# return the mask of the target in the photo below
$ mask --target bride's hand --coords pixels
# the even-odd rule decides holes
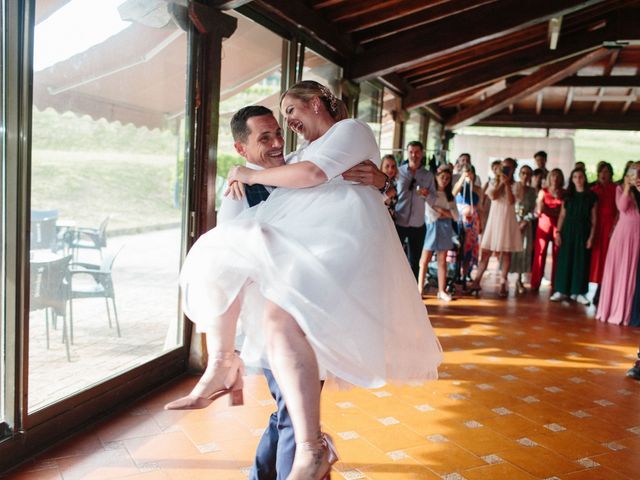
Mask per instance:
[[[252,170],[244,166],[236,165],[230,169],[227,179],[230,185],[234,182],[240,182],[248,185],[252,184],[250,177]]]
[[[230,196],[231,199],[238,200],[242,199],[245,195],[244,183],[238,181],[234,181],[229,183],[224,193],[224,196]]]

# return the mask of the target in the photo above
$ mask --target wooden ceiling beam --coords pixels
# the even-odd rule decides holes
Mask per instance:
[[[618,59],[621,49],[614,49],[611,54],[611,55],[607,61],[603,72],[603,76],[606,77],[610,76],[613,69]]]
[[[520,52],[512,61],[507,62],[503,59],[499,59],[477,68],[461,72],[453,76],[421,88],[417,88],[405,98],[405,108],[411,108],[425,104],[437,102],[441,100],[479,86],[490,84],[528,69],[535,68],[571,57],[594,49],[601,45],[606,37],[605,32],[600,31],[565,38],[561,45],[554,51],[549,50],[545,44],[541,47],[537,46]]]
[[[450,1],[446,2],[437,2],[426,4],[422,1],[422,6],[409,14],[388,16],[387,18],[379,18],[377,23],[369,22],[365,22],[359,25],[354,21],[345,23],[344,27],[349,31],[353,32],[354,40],[361,45],[364,45],[380,38],[423,25],[429,23],[434,22],[469,9],[475,8],[483,4],[495,2],[497,0],[459,0],[454,2]]]
[[[502,0],[495,4],[490,4],[446,18],[442,20],[390,36],[371,44],[369,48],[355,58],[349,73],[350,78],[360,80],[383,75],[399,69],[465,48],[469,48],[488,40],[506,35],[547,20],[555,16],[567,14],[602,2],[604,0],[541,0],[523,3],[519,0]],[[478,22],[478,18],[485,19]]]
[[[543,29],[533,27],[509,36],[504,39],[489,41],[475,47],[438,58],[403,71],[402,75],[409,80],[425,79],[425,75],[434,75],[444,73],[452,73],[462,68],[469,68],[472,64],[477,65],[487,62],[523,48],[530,48],[537,44],[544,45],[546,40],[542,37]]]
[[[391,73],[384,76],[379,79],[386,87],[393,91],[397,94],[403,96],[407,95],[413,89],[409,83],[399,75],[396,73]]]
[[[210,7],[222,10],[226,10],[235,9],[249,3],[254,0],[209,0],[208,5]]]
[[[383,2],[373,2],[369,0],[348,0],[348,1],[332,5],[327,7],[322,10],[323,15],[327,18],[335,22],[339,22],[363,15],[368,15],[375,12],[382,11],[389,11],[389,9],[402,9],[407,0],[387,0]],[[437,1],[439,0],[426,0],[429,2]],[[415,0],[409,0],[410,2],[415,3]],[[425,1],[421,2],[424,6]]]
[[[594,129],[623,130],[640,130],[640,114],[635,113],[630,115],[602,114],[574,113],[567,115],[560,113],[544,113],[540,115],[519,113],[512,114],[500,113],[486,118],[475,124],[479,126],[514,127],[537,128]]]
[[[508,62],[512,58],[519,55],[518,52],[530,50],[533,47],[538,46],[542,48],[546,48],[546,41],[542,40],[538,41],[531,41],[527,44],[515,46],[490,53],[476,55],[464,62],[460,62],[447,68],[432,71],[427,74],[427,71],[421,76],[406,79],[416,88],[418,88],[444,80],[451,77],[483,66],[489,64],[494,64],[499,61]]]
[[[266,13],[284,23],[293,30],[301,30],[307,35],[324,45],[344,58],[349,59],[353,54],[355,50],[355,46],[349,37],[344,35],[334,24],[324,20],[318,13],[306,6],[305,2],[299,1],[277,0],[254,0],[249,7],[256,7],[261,13]]]
[[[631,99],[629,100],[627,100],[623,106],[621,113],[625,116],[630,107],[633,102]],[[628,94],[631,95],[635,92],[637,92],[637,90],[638,89],[633,88],[629,89]]]
[[[519,81],[484,100],[465,109],[451,117],[446,123],[446,129],[451,130],[473,124],[500,111],[509,105],[515,103],[568,76],[575,74],[579,69],[592,64],[610,55],[610,50],[606,48],[599,48],[589,53],[575,58],[543,67]]]
[[[568,89],[567,96],[565,102],[565,104],[563,110],[564,115],[567,115],[571,107],[573,99],[574,92],[573,87],[569,87]]]
[[[536,114],[539,115],[541,114],[543,103],[543,99],[544,95],[543,91],[539,91],[537,95],[536,102]]]
[[[397,5],[381,2],[381,8],[365,13],[361,12],[346,20],[339,21],[340,28],[351,33],[375,27],[396,20],[410,21],[417,15],[426,11],[430,12],[436,10],[432,15],[437,15],[437,7],[443,8],[448,4],[451,11],[451,4],[456,2],[451,2],[447,0],[433,0],[426,2],[423,0],[406,0]],[[418,20],[414,20],[417,24]]]
[[[469,69],[475,65],[491,61],[492,59],[507,56],[512,56],[518,51],[537,45],[546,45],[547,40],[546,36],[547,26],[542,23],[519,31],[504,38],[495,39],[481,44],[476,47],[468,49],[430,61],[419,66],[405,71],[402,75],[410,81],[417,88],[431,82],[435,77],[446,74],[450,75],[463,69]],[[605,14],[602,4],[584,11],[580,11],[564,18],[563,25],[563,38],[572,38],[570,35],[580,32],[592,22],[595,16]],[[612,5],[605,6],[610,9]],[[417,82],[411,80],[417,79]]]
[[[627,88],[640,87],[640,76],[628,75],[630,76],[573,76],[562,80],[554,84],[555,87],[581,87],[604,88],[608,87],[619,88]],[[516,75],[518,76],[509,77],[506,81],[507,85],[510,85],[526,76],[522,75]]]

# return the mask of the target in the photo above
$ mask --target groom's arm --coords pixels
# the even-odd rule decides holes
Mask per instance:
[[[365,160],[342,174],[344,180],[358,182],[365,185],[372,185],[379,190],[385,187],[385,184],[387,180],[387,176],[370,160]]]

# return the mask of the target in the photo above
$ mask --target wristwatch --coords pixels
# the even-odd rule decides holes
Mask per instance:
[[[392,184],[392,182],[390,178],[386,175],[385,176],[385,182],[382,188],[379,189],[380,193],[384,194],[385,193],[391,188]]]

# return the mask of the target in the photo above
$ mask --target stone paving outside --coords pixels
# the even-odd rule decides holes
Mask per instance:
[[[103,298],[78,299],[73,301],[74,317],[74,342],[70,347],[70,362],[66,357],[61,328],[62,317],[58,317],[58,330],[50,329],[50,349],[46,349],[45,310],[31,312],[29,342],[29,412],[32,412],[141,364],[176,346],[178,332],[182,331],[179,325],[177,286],[180,254],[180,228],[126,236],[109,238],[107,250],[115,250],[124,245],[114,263],[113,276],[121,335],[117,336],[115,326],[109,328],[105,302]],[[96,251],[79,253],[79,261],[100,262]]]

